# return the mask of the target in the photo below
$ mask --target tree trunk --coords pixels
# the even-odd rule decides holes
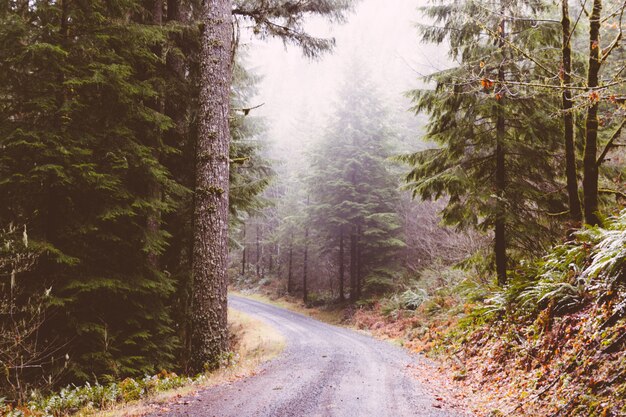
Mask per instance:
[[[292,237],[289,248],[288,265],[288,273],[287,292],[288,294],[292,294],[293,290],[293,235]]]
[[[562,77],[564,89],[562,96],[562,104],[563,114],[566,172],[567,188],[569,204],[570,218],[575,225],[579,225],[582,221],[582,211],[577,179],[577,171],[575,150],[574,129],[574,123],[572,111],[573,106],[571,92],[569,88],[571,85],[571,73],[572,69],[571,58],[571,41],[570,37],[571,25],[569,13],[569,0],[562,0],[562,69],[563,73]]]
[[[356,226],[353,226],[353,230],[350,236],[350,301],[356,301],[357,299],[357,247],[356,230]]]
[[[260,254],[261,256],[260,249],[260,226],[257,220],[256,229],[256,275],[258,279],[260,276]]]
[[[308,242],[309,230],[308,226],[305,230],[304,252],[303,267],[303,300],[305,303],[308,302],[308,246]]]
[[[340,301],[345,301],[344,284],[344,274],[345,270],[344,265],[344,233],[342,228],[340,232],[339,260],[339,295]]]
[[[158,208],[154,207],[149,209],[146,221],[146,225],[148,236],[152,239],[159,239],[159,235],[161,223],[161,213]],[[152,6],[152,24],[160,27],[163,23],[163,0],[154,0]],[[149,199],[157,201],[162,199],[162,190],[161,185],[157,179],[150,179],[148,186]],[[154,131],[151,145],[153,157],[158,162],[160,158],[160,151],[162,136]],[[149,104],[154,110],[161,113],[165,113],[165,103],[162,97],[162,92],[157,90],[157,98]],[[159,254],[152,249],[147,255],[148,264],[155,270],[159,270]],[[153,52],[159,57],[162,53],[162,48],[158,45],[153,48]]]
[[[497,198],[496,205],[495,230],[494,248],[496,265],[496,272],[499,285],[505,285],[507,281],[506,231],[506,208],[505,204],[506,178],[505,155],[505,118],[503,107],[504,94],[501,90],[496,109],[497,114],[496,127],[496,154],[495,152],[496,164],[495,181]],[[500,41],[499,46],[504,56],[505,35],[505,19],[500,22]],[[505,79],[505,69],[501,63],[498,73],[498,79],[503,86]]]
[[[599,124],[598,115],[599,97],[595,97],[596,89],[599,84],[599,75],[601,64],[600,31],[601,21],[602,4],[601,0],[594,0],[592,13],[590,17],[589,58],[587,81],[587,85],[590,91],[590,95],[591,105],[587,111],[586,124],[586,132],[583,162],[583,178],[584,212],[585,223],[592,225],[598,225],[600,222],[598,216],[598,168],[596,160],[597,156],[597,148],[598,128]]]
[[[245,277],[246,269],[246,225],[244,221],[243,226],[243,238],[242,247],[243,245],[242,254],[242,270],[241,275]]]
[[[230,91],[232,72],[231,56],[232,52],[232,5],[230,0],[213,0],[204,2],[202,12],[203,25],[201,39],[200,70],[200,104],[198,134],[196,153],[196,181],[194,214],[193,305],[192,315],[191,364],[192,371],[197,372],[218,367],[228,349],[227,310],[228,213],[229,189],[229,156],[230,136],[229,125]]]
[[[269,244],[268,257],[268,273],[271,275],[273,271],[273,260],[274,246],[272,243],[270,246]]]

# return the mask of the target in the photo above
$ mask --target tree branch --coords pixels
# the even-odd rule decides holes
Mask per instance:
[[[611,149],[617,145],[614,145],[615,140],[619,137],[623,128],[626,124],[626,118],[625,118],[610,138],[596,162],[596,165],[599,166],[603,163],[606,156]]]

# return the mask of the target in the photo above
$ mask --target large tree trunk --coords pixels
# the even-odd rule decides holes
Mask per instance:
[[[496,151],[495,155],[496,161],[495,182],[497,199],[496,203],[495,234],[494,247],[497,277],[499,285],[505,285],[507,281],[506,229],[506,209],[505,204],[506,178],[505,155],[505,117],[503,109],[503,102],[504,98],[501,94],[496,110],[497,114],[496,125]],[[505,20],[502,20],[499,31],[500,35],[500,48],[504,54],[505,36]],[[498,73],[498,79],[502,86],[505,81],[505,69],[501,64]]]
[[[598,212],[598,180],[597,151],[598,125],[599,126],[598,114],[599,98],[593,96],[599,83],[599,75],[601,64],[600,31],[601,21],[602,4],[601,0],[594,0],[592,13],[590,17],[589,54],[589,59],[587,79],[587,85],[590,90],[590,99],[592,102],[587,112],[586,123],[586,132],[583,163],[583,178],[584,212],[585,223],[591,225],[595,225],[599,224]]]
[[[582,221],[582,210],[578,186],[574,134],[574,123],[572,111],[573,106],[571,92],[569,88],[571,84],[571,73],[572,69],[571,58],[571,25],[569,13],[569,0],[562,0],[562,69],[563,73],[562,77],[564,88],[562,95],[562,101],[564,132],[565,155],[567,188],[569,204],[570,218],[575,225],[579,225]]]
[[[227,311],[228,210],[229,194],[229,147],[230,143],[229,120],[229,106],[232,69],[232,45],[231,0],[212,0],[204,2],[202,14],[204,24],[201,37],[200,76],[200,108],[196,157],[196,182],[194,216],[193,291],[192,314],[191,369],[196,372],[218,367],[228,348]]]
[[[344,276],[345,272],[344,261],[344,233],[342,228],[340,232],[339,260],[339,297],[340,301],[345,301],[344,284]]]

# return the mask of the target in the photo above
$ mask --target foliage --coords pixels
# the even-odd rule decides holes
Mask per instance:
[[[298,46],[307,57],[315,57],[332,48],[335,44],[334,39],[328,39],[312,36],[305,31],[304,24],[305,18],[309,16],[317,16],[326,18],[332,21],[343,21],[346,15],[352,8],[353,0],[304,0],[296,2],[288,0],[275,0],[258,2],[258,0],[236,0],[233,14],[237,17],[254,23],[252,29],[255,35],[263,39],[270,37],[276,37],[282,40],[285,44],[289,43]]]
[[[163,371],[158,374],[141,378],[127,378],[118,383],[111,383],[107,385],[102,385],[98,383],[92,384],[87,383],[82,386],[71,385],[61,389],[57,394],[46,396],[34,395],[25,405],[14,408],[9,405],[0,403],[0,410],[8,417],[59,417],[73,414],[81,410],[103,410],[111,407],[119,403],[128,402],[150,397],[156,393],[174,389],[185,386],[202,384],[206,379],[205,374],[193,378],[177,375]]]
[[[27,271],[17,271],[21,294],[32,302],[31,310],[37,310],[38,298],[48,293],[46,304],[54,310],[37,333],[39,346],[50,346],[52,350],[39,375],[54,375],[53,384],[99,380],[105,381],[154,372],[162,367],[183,369],[185,358],[180,340],[186,340],[189,273],[194,151],[198,102],[198,53],[200,33],[185,0],[178,3],[184,15],[166,14],[167,24],[156,24],[144,1],[82,2],[14,2],[0,8],[0,150],[0,223],[16,222],[27,225],[32,248],[37,247],[39,262]],[[233,188],[231,206],[236,218],[259,204],[258,195],[267,184],[269,171],[254,140],[258,126],[241,112],[232,120],[234,144],[231,150]],[[234,77],[233,108],[246,107],[255,81],[240,65]],[[32,382],[48,387],[48,379],[37,377]],[[8,287],[3,275],[3,295]]]
[[[617,216],[607,219],[604,227],[595,226],[582,229],[574,234],[574,240],[556,246],[549,254],[535,262],[524,264],[516,270],[508,286],[492,294],[485,304],[484,312],[499,315],[505,314],[517,319],[535,318],[537,313],[549,307],[556,314],[582,308],[593,299],[600,302],[611,294],[615,295],[624,289],[624,269],[626,262],[623,243],[626,238],[626,210]]]
[[[28,283],[22,281],[35,266],[42,251],[35,242],[30,242],[26,227],[18,227],[10,225],[0,230],[0,302],[0,371],[3,376],[0,380],[0,392],[12,399],[24,400],[29,390],[47,380],[47,386],[58,379],[58,374],[46,374],[42,369],[49,363],[51,355],[60,347],[53,343],[46,345],[41,345],[38,335],[45,323],[49,310],[51,288],[41,292],[33,293],[26,291]]]
[[[399,203],[399,195],[396,182],[389,170],[387,143],[392,131],[386,126],[382,117],[384,111],[381,103],[377,100],[375,88],[354,62],[350,67],[350,76],[340,93],[340,99],[324,139],[312,153],[311,170],[307,182],[311,202],[309,209],[309,223],[314,226],[319,237],[322,251],[336,256],[343,241],[346,259],[350,259],[351,286],[351,298],[356,299],[360,294],[362,288],[371,293],[381,293],[390,289],[398,265],[393,262],[394,253],[404,246],[400,231],[400,223],[396,209]]]
[[[542,68],[524,56],[519,56],[516,48],[531,49],[536,45],[552,45],[555,34],[547,28],[533,26],[532,19],[524,19],[525,14],[538,13],[543,7],[541,2],[500,2],[495,6],[479,1],[457,2],[442,1],[425,9],[425,13],[434,20],[435,25],[422,27],[422,35],[425,40],[437,43],[450,42],[451,57],[459,62],[455,67],[429,75],[426,79],[435,88],[411,91],[409,95],[415,104],[413,111],[431,115],[424,140],[435,144],[432,148],[402,157],[412,168],[406,179],[412,193],[424,199],[446,198],[446,205],[441,214],[445,223],[461,229],[476,229],[490,234],[501,223],[505,240],[497,240],[495,248],[507,248],[507,259],[514,260],[543,253],[562,226],[556,217],[549,214],[562,212],[565,206],[560,177],[559,164],[561,148],[558,120],[553,115],[558,112],[559,96],[546,92],[533,91],[521,86],[506,84],[507,79],[531,81],[543,77]],[[503,21],[507,23],[502,39],[497,38]],[[501,8],[502,14],[511,17],[503,20],[500,14],[492,11],[493,7]]]

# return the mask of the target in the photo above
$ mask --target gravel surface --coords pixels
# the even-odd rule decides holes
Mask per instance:
[[[462,417],[458,411],[446,410],[440,399],[434,397],[410,374],[410,370],[424,365],[423,359],[387,342],[379,341],[354,331],[326,324],[302,315],[273,306],[240,297],[229,296],[229,306],[260,319],[275,327],[284,335],[287,341],[287,347],[280,357],[265,364],[255,376],[201,391],[198,396],[179,404],[168,406],[169,411],[155,413],[150,416],[231,417],[401,417],[405,416],[436,417]]]

